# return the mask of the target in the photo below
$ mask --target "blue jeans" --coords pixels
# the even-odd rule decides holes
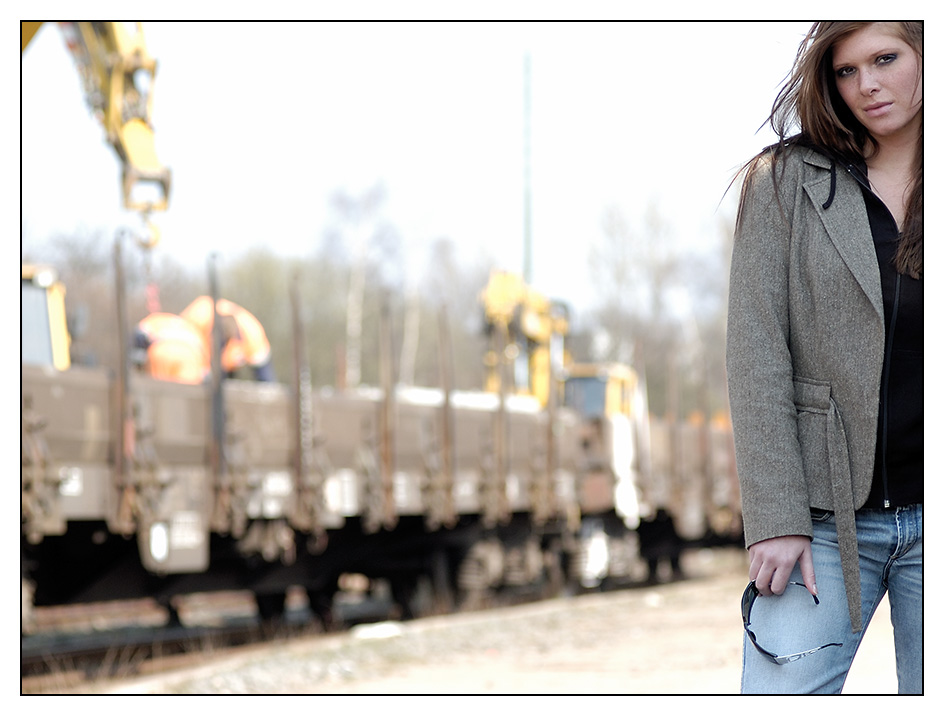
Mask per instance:
[[[784,665],[774,664],[764,659],[745,636],[741,693],[840,693],[863,634],[878,604],[887,591],[894,635],[899,693],[923,693],[923,513],[921,504],[890,510],[860,510],[856,515],[862,598],[863,630],[856,634],[852,632],[840,562],[834,517],[829,513],[814,513],[812,555],[820,604],[816,606],[806,588],[789,585],[781,596],[757,597],[751,615],[751,628],[761,646],[778,655],[792,654],[832,642],[842,643],[841,647],[831,646]],[[798,565],[791,576],[792,581],[803,582]]]

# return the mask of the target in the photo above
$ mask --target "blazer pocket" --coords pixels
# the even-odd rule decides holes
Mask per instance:
[[[832,501],[827,438],[827,425],[831,408],[831,390],[830,383],[797,377],[794,380],[794,400],[797,416],[797,431],[805,479],[807,486],[811,505],[830,505]]]

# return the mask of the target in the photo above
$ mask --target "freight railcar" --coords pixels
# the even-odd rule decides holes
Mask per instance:
[[[133,372],[126,363],[112,370],[72,366],[63,370],[46,361],[25,359],[22,368],[22,569],[25,594],[24,627],[29,628],[29,606],[150,597],[171,608],[177,595],[235,589],[252,591],[262,617],[280,615],[289,588],[304,588],[314,613],[327,620],[345,575],[363,575],[369,584],[386,584],[402,617],[483,604],[496,594],[539,596],[616,581],[644,579],[660,558],[676,559],[683,545],[736,537],[739,531],[730,432],[720,425],[666,425],[651,419],[638,399],[642,388],[625,367],[571,368],[554,379],[566,386],[559,404],[516,393],[500,380],[495,393],[450,390],[447,378],[437,389],[394,386],[340,390],[310,386],[302,357],[291,385],[215,378],[205,385],[176,384]],[[623,396],[614,405],[590,399],[597,394]]]

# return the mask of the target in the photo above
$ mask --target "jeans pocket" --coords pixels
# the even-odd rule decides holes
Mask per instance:
[[[810,510],[811,517],[813,522],[827,522],[834,518],[834,513],[830,511],[811,507]]]

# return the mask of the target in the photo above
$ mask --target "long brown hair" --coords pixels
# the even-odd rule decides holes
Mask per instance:
[[[829,153],[835,158],[850,162],[861,162],[878,148],[876,140],[847,107],[838,91],[832,66],[833,47],[841,39],[873,22],[817,22],[811,28],[798,50],[792,70],[774,102],[770,116],[767,121],[780,140],[763,151],[749,165],[748,176],[760,157],[771,155],[774,164],[789,144],[811,145]],[[898,271],[919,279],[923,272],[923,107],[909,198],[895,260]],[[891,22],[897,33],[918,55],[923,66],[923,22]],[[800,132],[791,136],[787,133],[798,124]]]

